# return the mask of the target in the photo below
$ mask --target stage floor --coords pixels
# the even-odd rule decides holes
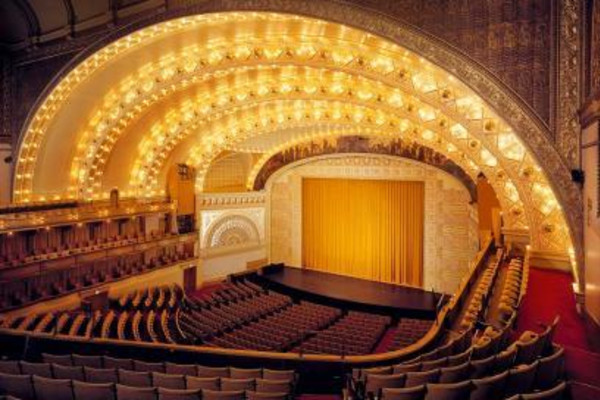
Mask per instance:
[[[303,294],[308,297],[327,298],[354,305],[363,308],[375,307],[385,312],[396,312],[408,317],[429,318],[435,317],[436,307],[440,295],[433,292],[411,287],[377,282],[311,270],[289,267],[278,267],[273,266],[264,268],[262,278],[281,289]]]

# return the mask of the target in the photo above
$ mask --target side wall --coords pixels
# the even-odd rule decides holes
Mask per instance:
[[[585,289],[586,307],[590,315],[595,319],[596,323],[600,326],[600,235],[599,182],[600,178],[599,174],[600,166],[599,154],[600,150],[599,146],[600,122],[596,121],[583,130],[582,141],[582,167],[585,173],[584,196],[585,218],[584,224],[585,260],[586,269],[585,280],[586,285]]]
[[[390,179],[420,181],[425,182],[425,226],[424,249],[424,287],[448,293],[454,292],[478,249],[478,226],[476,205],[469,204],[470,198],[468,191],[457,179],[440,170],[421,163],[404,159],[381,156],[363,155],[344,155],[319,157],[299,162],[281,170],[272,176],[267,185],[268,210],[267,215],[267,237],[269,262],[282,262],[292,266],[301,266],[302,208],[301,200],[302,196],[301,189],[302,177],[309,177],[367,179]]]

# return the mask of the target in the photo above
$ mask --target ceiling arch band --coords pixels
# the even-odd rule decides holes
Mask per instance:
[[[31,117],[20,146],[15,173],[13,194],[16,202],[42,201],[57,198],[85,198],[89,195],[101,196],[104,165],[138,118],[148,116],[153,106],[178,93],[202,84],[223,88],[223,105],[218,95],[203,115],[201,106],[190,114],[177,107],[168,108],[165,121],[170,117],[177,127],[170,136],[148,130],[140,143],[140,150],[129,174],[135,187],[139,171],[158,173],[166,156],[154,149],[161,148],[170,150],[182,145],[186,127],[196,140],[188,155],[201,167],[233,142],[249,135],[226,133],[234,125],[221,122],[235,119],[244,122],[257,115],[257,104],[262,104],[262,117],[285,110],[284,104],[294,101],[313,124],[319,121],[316,113],[325,114],[339,106],[354,123],[376,129],[384,125],[400,131],[402,125],[419,125],[412,132],[420,132],[424,144],[442,138],[446,155],[454,160],[461,153],[467,154],[486,175],[495,173],[503,194],[519,203],[525,211],[533,248],[561,253],[572,251],[571,235],[560,203],[540,164],[509,125],[502,119],[472,90],[452,75],[416,54],[380,37],[342,25],[294,15],[235,12],[193,16],[168,21],[139,30],[102,48],[75,67],[56,85]],[[135,73],[119,77],[117,86],[105,87],[80,118],[87,123],[74,123],[75,149],[61,153],[63,162],[71,166],[64,188],[50,197],[40,186],[40,171],[53,162],[48,150],[50,138],[57,134],[60,120],[71,109],[71,96],[99,80],[98,76],[117,63],[135,59],[141,49],[161,50],[161,46],[179,49],[169,54],[156,53],[151,60],[139,60],[134,69]],[[261,103],[251,96],[240,100],[236,80],[263,69],[266,82],[278,83],[276,90],[270,87],[264,95],[273,97]],[[315,84],[295,73],[285,76],[286,68],[305,71],[308,77],[319,77],[325,84]],[[255,126],[262,128],[274,120],[280,128],[286,125],[275,114]],[[255,88],[255,96],[261,89],[258,79],[248,79]],[[195,126],[208,128],[198,134]],[[457,147],[456,154],[448,149],[450,145]],[[301,43],[296,48],[285,43]]]

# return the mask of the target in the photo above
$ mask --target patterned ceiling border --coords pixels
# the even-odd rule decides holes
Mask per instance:
[[[21,129],[19,140],[19,147],[24,137],[24,133],[42,102],[67,73],[86,58],[109,43],[140,28],[173,18],[196,14],[232,11],[266,11],[287,13],[322,19],[351,26],[385,38],[422,56],[455,76],[481,96],[496,113],[513,128],[536,158],[550,179],[548,179],[561,203],[569,225],[578,267],[580,288],[584,289],[583,224],[583,203],[581,191],[571,180],[570,167],[551,141],[547,127],[527,103],[493,74],[455,47],[404,22],[381,13],[355,4],[339,1],[281,0],[191,0],[188,7],[175,9],[144,19],[123,27],[102,38],[73,58],[52,80],[38,98]],[[579,21],[577,0],[562,0],[564,5],[561,9],[561,22],[565,17],[567,22],[561,24],[561,38],[572,40],[573,36],[564,29],[577,29],[573,24]],[[578,89],[566,85],[561,92],[561,105],[570,97],[578,103]],[[568,151],[573,141],[565,137],[569,132],[566,128],[561,131],[559,149]],[[579,51],[568,47],[569,53]],[[563,114],[571,118],[570,111]]]
[[[476,184],[470,176],[458,165],[442,154],[432,149],[416,143],[408,143],[400,138],[388,139],[366,137],[353,135],[329,138],[315,139],[295,144],[271,156],[261,167],[259,172],[254,179],[253,190],[257,191],[264,189],[266,183],[271,175],[281,168],[298,161],[304,159],[333,154],[351,154],[362,153],[384,155],[406,158],[424,163],[439,169],[451,175],[462,183],[469,193],[472,202],[477,202],[477,191]]]

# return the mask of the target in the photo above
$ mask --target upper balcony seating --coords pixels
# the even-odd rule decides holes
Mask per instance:
[[[387,351],[393,351],[401,349],[416,342],[424,336],[428,332],[432,325],[433,321],[429,320],[424,320],[409,318],[401,318],[398,323],[392,341]]]
[[[179,249],[174,245],[160,248],[158,257],[153,257],[144,263],[145,256],[143,252],[126,254],[80,264],[76,266],[62,269],[48,271],[38,275],[0,283],[0,309],[24,306],[35,301],[51,299],[51,298],[112,281],[136,274],[141,273],[176,262],[192,258],[194,254],[185,248]],[[156,299],[161,303],[170,304],[172,308],[176,300],[171,301],[170,292],[159,292]],[[123,308],[128,302],[142,300],[142,299],[124,299]],[[154,302],[155,298],[145,299],[146,295],[143,301]],[[183,297],[181,291],[179,298]]]

